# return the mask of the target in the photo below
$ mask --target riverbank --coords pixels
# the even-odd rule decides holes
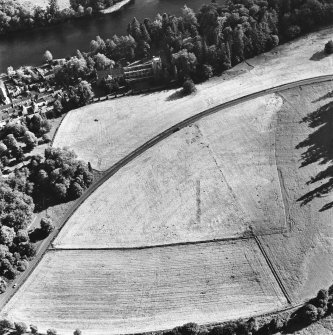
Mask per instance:
[[[19,22],[17,26],[10,27],[6,30],[1,30],[0,37],[4,36],[8,37],[24,31],[35,31],[44,28],[61,25],[74,20],[83,19],[87,19],[117,12],[133,0],[124,0],[117,2],[113,5],[103,10],[93,11],[91,7],[86,7],[82,13],[76,9],[72,8],[68,0],[60,0],[58,12],[52,15],[49,13],[48,0],[39,0],[34,3],[24,0],[19,0],[18,2],[20,10],[24,9],[28,14],[28,18],[29,16],[32,24],[28,25]],[[41,21],[37,24],[34,22],[35,12],[38,7],[43,9],[42,17]],[[22,20],[22,13],[17,15],[18,20]],[[3,9],[2,5],[0,5],[0,11],[4,10]],[[47,17],[51,15],[51,19]]]
[[[115,34],[119,36],[126,34],[127,25],[135,16],[138,20],[142,20],[147,17],[154,19],[157,13],[170,13],[176,15],[180,15],[185,1],[173,1],[141,0],[140,2],[132,0],[118,10],[111,13],[88,17],[84,17],[51,26],[47,26],[36,29],[7,34],[0,37],[0,72],[5,72],[8,66],[15,68],[25,65],[31,65],[36,66],[41,64],[43,54],[46,50],[50,50],[55,58],[62,58],[73,55],[73,52],[78,49],[85,52],[89,47],[90,41],[98,35],[105,39],[110,38]],[[202,6],[203,0],[191,0],[191,9],[197,10]]]
[[[123,0],[106,9],[100,11],[100,13],[104,14],[108,14],[113,13],[119,10],[126,5],[132,1],[133,0]]]

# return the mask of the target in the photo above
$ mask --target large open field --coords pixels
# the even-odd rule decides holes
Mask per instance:
[[[121,98],[87,106],[68,113],[57,134],[54,145],[59,147],[68,146],[76,151],[80,158],[91,163],[94,168],[104,170],[147,141],[167,128],[188,117],[224,102],[229,101],[241,96],[293,81],[320,75],[333,73],[333,56],[321,58],[316,54],[322,50],[326,41],[332,38],[333,32],[332,28],[309,35],[291,43],[283,45],[262,56],[249,60],[247,65],[243,64],[233,69],[221,78],[215,78],[198,86],[198,91],[195,96],[179,98],[174,90],[164,91],[151,94]]]
[[[281,232],[285,227],[285,213],[275,159],[275,140],[276,114],[282,104],[282,99],[274,95],[268,95],[215,114],[179,131],[144,153],[111,178],[89,197],[83,205],[75,212],[57,238],[54,245],[60,248],[86,248],[131,247],[228,238],[242,236],[251,227],[262,233]]]
[[[61,334],[71,334],[74,329],[78,327],[86,334],[116,334],[137,332],[168,328],[191,321],[202,323],[226,320],[256,314],[281,308],[286,302],[284,297],[258,247],[253,240],[242,240],[237,242],[219,243],[209,243],[139,250],[115,251],[103,250],[69,251],[49,251],[33,273],[6,307],[2,313],[17,321],[37,324],[42,331],[54,326]]]

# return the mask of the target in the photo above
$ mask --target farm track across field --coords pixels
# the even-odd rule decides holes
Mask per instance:
[[[210,115],[219,111],[236,105],[265,95],[282,91],[304,85],[330,81],[333,81],[333,75],[324,75],[297,81],[286,84],[280,85],[241,97],[206,110],[184,120],[165,130],[165,131],[154,137],[136,149],[105,171],[104,175],[91,186],[74,204],[64,217],[58,223],[57,228],[42,244],[35,258],[22,276],[17,279],[16,284],[16,288],[8,288],[7,292],[3,294],[0,300],[0,309],[2,309],[10,299],[22,285],[39,263],[43,256],[48,250],[50,246],[66,223],[73,214],[93,192],[107,180],[116,173],[123,167],[153,146],[162,141],[174,133],[204,117]],[[280,285],[283,284],[274,268],[266,253],[263,254],[272,272]],[[287,292],[282,290],[285,295],[288,302],[291,302]],[[290,309],[295,308],[295,306],[291,306]],[[247,238],[241,237],[236,239]],[[194,242],[197,243],[205,243],[203,242]]]
[[[255,235],[253,236],[259,248],[269,267],[276,280],[282,291],[287,301],[290,305],[292,304],[292,300],[285,286],[284,285],[282,280],[275,268],[269,257],[266,252],[260,240],[260,237],[258,237]]]

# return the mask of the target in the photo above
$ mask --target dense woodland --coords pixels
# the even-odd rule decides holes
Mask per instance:
[[[78,52],[66,64],[57,68],[56,79],[61,86],[74,87],[83,79],[90,83],[96,75],[96,71],[119,66],[132,61],[160,55],[163,63],[163,73],[160,79],[162,83],[176,77],[181,83],[190,76],[196,82],[207,79],[215,74],[219,74],[246,59],[270,50],[280,43],[291,40],[322,25],[333,23],[333,3],[328,0],[271,0],[267,1],[257,0],[233,0],[222,7],[214,2],[202,6],[197,13],[185,6],[182,10],[182,14],[178,17],[169,14],[157,15],[154,20],[146,18],[141,23],[135,18],[128,24],[127,35],[123,36],[114,36],[105,40],[99,36],[90,42],[89,52]],[[118,82],[108,82],[108,93],[119,86]],[[78,98],[83,104],[86,100]]]
[[[25,270],[30,259],[34,256],[36,251],[28,233],[34,210],[42,209],[41,204],[58,203],[78,198],[92,182],[93,177],[86,164],[76,159],[76,155],[71,151],[64,149],[47,148],[43,156],[35,155],[30,158],[26,165],[16,170],[7,177],[0,177],[0,293],[6,290],[6,280],[11,280],[15,278],[18,272]],[[30,119],[20,122],[9,122],[0,132],[0,170],[11,165],[23,162],[26,154],[32,151],[38,144],[38,138],[45,135],[50,129],[49,121],[37,114]],[[45,237],[52,231],[53,227],[49,220],[45,219],[41,222],[40,234]]]

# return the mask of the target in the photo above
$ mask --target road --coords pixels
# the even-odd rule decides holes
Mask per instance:
[[[192,116],[178,123],[162,132],[145,143],[129,154],[105,171],[104,175],[91,186],[73,205],[68,211],[63,218],[56,223],[56,229],[40,244],[35,257],[29,264],[27,270],[18,277],[14,282],[18,285],[14,288],[9,286],[5,293],[0,296],[0,309],[1,311],[11,297],[16,293],[38,264],[64,225],[84,201],[101,185],[123,167],[130,162],[153,146],[162,141],[174,133],[204,117],[219,111],[256,98],[265,95],[274,93],[299,86],[323,82],[329,81],[333,81],[333,75],[325,75],[292,82],[287,84],[280,85],[256,92],[221,104]]]

